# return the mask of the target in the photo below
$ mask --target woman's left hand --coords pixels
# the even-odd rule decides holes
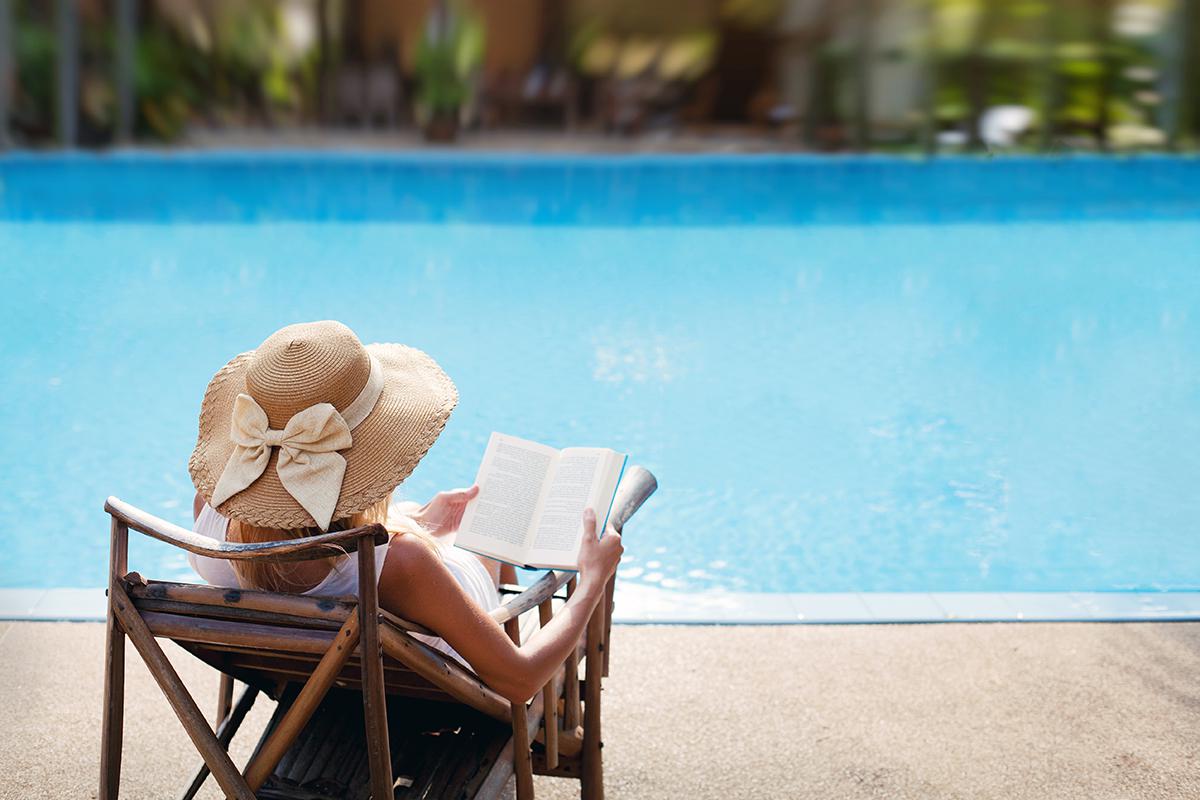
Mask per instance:
[[[479,485],[474,485],[469,488],[452,490],[440,492],[413,515],[413,519],[434,535],[444,535],[457,531],[462,519],[467,503],[479,494]]]

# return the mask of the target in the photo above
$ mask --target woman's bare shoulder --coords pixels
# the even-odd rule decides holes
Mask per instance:
[[[439,567],[444,571],[444,567],[441,556],[436,547],[415,534],[409,533],[400,533],[392,536],[388,544],[387,554],[384,566],[384,573],[392,573],[397,577],[409,577],[434,570]]]
[[[399,534],[390,540],[379,584],[380,599],[385,608],[408,618],[423,622],[423,607],[428,598],[437,597],[440,603],[462,593],[461,587],[444,564],[437,548],[414,534]]]

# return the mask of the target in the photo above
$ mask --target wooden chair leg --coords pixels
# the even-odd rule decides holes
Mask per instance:
[[[548,769],[558,768],[558,699],[554,687],[555,682],[553,676],[543,689],[543,721],[545,733],[546,765]],[[552,599],[548,599],[539,604],[539,623],[543,628],[549,623],[553,616]]]
[[[601,729],[601,688],[603,669],[603,641],[607,600],[607,592],[597,605],[588,623],[585,662],[584,733],[582,749],[581,790],[582,800],[604,800]]]
[[[529,722],[526,704],[513,702],[511,708],[512,730],[513,764],[516,781],[516,800],[533,800],[534,796],[533,777],[528,726]],[[519,618],[513,618],[505,623],[505,630],[514,644],[520,646],[520,625]]]
[[[114,518],[111,525],[108,612],[107,610],[103,713],[101,743],[99,800],[117,800],[119,793],[123,732],[125,649],[125,635],[113,609],[113,589],[127,570],[128,528]]]
[[[611,636],[612,615],[614,609],[615,587],[616,573],[614,572],[610,577],[607,584],[606,595],[603,605],[604,611],[603,655],[602,660],[603,664],[602,677],[608,677],[609,673],[610,650],[609,643]]]
[[[256,687],[247,686],[227,717],[222,721],[217,730],[217,740],[227,752],[230,743],[237,730],[254,703],[259,691]],[[203,785],[210,772],[207,764],[202,763],[180,797],[180,800],[192,800]]]
[[[578,658],[576,649],[573,649],[564,666],[564,704],[563,725],[564,731],[574,731],[581,723],[580,691],[578,669]],[[577,584],[577,578],[571,578],[567,584],[567,598],[574,594]]]
[[[371,776],[372,796],[375,800],[392,800],[394,788],[389,741],[381,643],[379,631],[380,616],[378,602],[373,535],[362,537],[358,549],[359,583],[359,618],[363,695],[368,756]]]
[[[229,675],[222,673],[220,679],[216,716],[214,724],[214,729],[218,729],[230,712],[232,705],[232,699],[234,679]]]
[[[141,655],[195,746],[213,773],[226,796],[238,800],[255,800],[254,795],[222,746],[190,694],[121,586],[115,582],[110,588],[110,607],[116,614],[127,635]]]

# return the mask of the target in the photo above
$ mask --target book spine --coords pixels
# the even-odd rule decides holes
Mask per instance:
[[[623,460],[621,469],[618,476],[618,480],[609,503],[600,531],[600,536],[602,537],[607,528],[607,524],[610,516],[616,493],[619,489],[622,478],[628,462],[628,455],[626,455]]]

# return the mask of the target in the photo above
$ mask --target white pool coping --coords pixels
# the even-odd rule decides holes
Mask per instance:
[[[715,591],[700,593],[685,593],[628,583],[618,586],[613,622],[624,624],[824,624],[1037,621],[1200,621],[1200,592],[967,592],[755,593]],[[96,621],[105,619],[106,602],[104,589],[86,588],[41,589],[0,588],[0,621]]]

